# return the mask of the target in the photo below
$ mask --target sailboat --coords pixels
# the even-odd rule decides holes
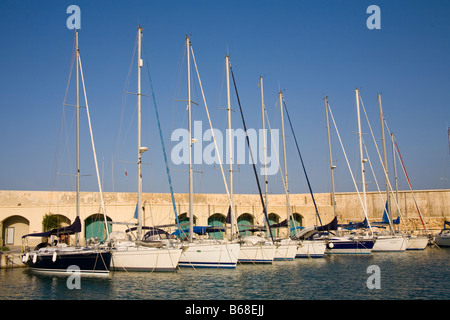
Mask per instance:
[[[383,114],[381,100],[381,96],[382,95],[378,94],[377,99],[379,104],[379,108],[381,123],[381,129],[382,141],[384,160],[383,170],[385,174],[386,188],[386,197],[387,197],[385,213],[388,221],[390,230],[389,234],[385,235],[376,235],[376,241],[372,251],[377,252],[377,251],[392,252],[401,252],[405,251],[408,245],[408,238],[400,234],[395,234],[392,222],[392,217],[390,217],[390,200],[389,183],[387,161],[387,157],[385,141]],[[360,97],[358,95],[357,99]]]
[[[288,183],[287,164],[286,151],[285,134],[284,125],[283,102],[283,95],[281,89],[278,94],[279,98],[279,101],[281,117],[281,122],[282,136],[283,148],[284,170],[284,177],[283,182],[286,196],[286,209],[287,213],[286,222],[287,233],[286,238],[278,240],[278,244],[275,254],[275,260],[294,260],[297,255],[297,249],[299,246],[299,241],[291,238],[291,231],[290,233],[291,226],[290,222],[291,220],[294,226],[294,230],[296,230],[296,223],[292,216],[292,209],[290,203],[290,199]],[[262,89],[262,77],[261,80],[261,91]],[[264,104],[263,107],[263,112],[265,112]],[[282,172],[280,171],[282,178],[283,178]]]
[[[434,240],[436,245],[444,247],[450,247],[450,229],[447,228],[447,226],[450,226],[450,221],[444,221],[444,227],[439,233],[435,235]]]
[[[238,261],[241,263],[272,263],[275,258],[277,249],[279,245],[274,244],[263,237],[258,235],[250,235],[248,236],[241,236],[239,240],[241,247]],[[231,122],[230,87],[230,82],[229,75],[231,67],[228,54],[226,56],[227,93],[228,113],[228,122],[229,142],[230,149],[232,148],[231,137]],[[231,190],[233,190],[233,181],[232,160],[230,159],[230,180]],[[266,206],[267,204],[267,190],[266,192]],[[231,158],[232,150],[229,151]],[[266,185],[266,191],[267,189],[267,182]]]
[[[279,95],[279,100],[281,115],[282,128],[285,177],[282,174],[286,196],[287,211],[288,215],[286,222],[286,227],[288,227],[288,239],[284,239],[285,244],[290,246],[290,248],[284,251],[292,250],[292,246],[296,244],[296,249],[295,258],[318,258],[323,257],[326,247],[326,240],[321,240],[311,239],[304,236],[306,235],[302,231],[298,232],[299,227],[296,226],[296,222],[292,216],[289,198],[289,193],[287,181],[287,175],[286,152],[285,142],[283,109],[285,110],[289,124],[294,140],[296,147],[302,166],[310,193],[315,209],[317,218],[322,226],[320,215],[318,209],[304,163],[289,114],[282,92],[280,90]],[[291,237],[290,223],[287,222],[291,219],[294,229],[295,234]],[[316,230],[316,226],[306,228],[306,230]]]
[[[330,233],[338,231],[338,223],[335,197],[334,176],[334,170],[336,167],[333,163],[331,148],[331,144],[329,120],[329,109],[331,111],[327,97],[324,98],[326,113],[327,133],[328,139],[330,171],[332,190],[332,199],[335,218],[327,225],[317,229],[321,232],[326,232],[328,233],[317,238],[322,239],[327,239],[327,247],[326,254],[370,254],[374,245],[374,241],[371,236],[355,234],[356,235],[344,235],[332,234]],[[367,221],[366,209],[365,205],[362,203],[363,209]],[[364,169],[363,170],[363,181],[364,195],[365,193]],[[359,100],[357,100],[358,120],[359,118]],[[361,165],[364,166],[364,159],[361,158]],[[358,121],[359,126],[360,128],[360,121]],[[358,97],[358,89],[356,93]]]
[[[240,250],[240,243],[230,242],[225,240],[213,239],[194,239],[194,227],[193,222],[194,218],[193,207],[193,178],[192,155],[192,151],[194,140],[192,139],[191,116],[191,108],[192,104],[191,97],[191,75],[190,60],[191,62],[190,54],[193,50],[191,44],[190,37],[186,36],[187,68],[188,114],[189,148],[189,224],[188,241],[181,255],[179,262],[179,267],[208,268],[236,268]]]
[[[137,118],[138,136],[137,150],[138,158],[137,164],[138,170],[138,186],[136,212],[138,221],[136,227],[128,229],[127,232],[117,232],[111,233],[107,241],[112,250],[111,269],[119,271],[156,271],[169,272],[177,270],[179,260],[183,249],[176,243],[170,240],[171,236],[159,229],[143,226],[142,193],[142,155],[149,148],[141,146],[141,69],[143,66],[143,61],[141,58],[141,49],[143,28],[139,26],[137,31],[138,43],[138,90],[137,94],[138,100],[138,114]],[[137,231],[136,238],[132,239],[130,231]],[[142,236],[145,229],[150,230]]]
[[[396,169],[396,164],[395,157],[396,153],[400,160],[402,167],[404,173],[409,186],[421,221],[425,231],[421,234],[413,234],[409,235],[407,250],[421,250],[425,249],[430,242],[432,242],[432,236],[428,229],[427,225],[423,217],[415,197],[414,192],[412,188],[411,183],[405,168],[401,155],[400,151],[394,137],[394,133],[391,133],[392,151],[394,159],[394,172],[395,176],[396,196],[396,200],[398,204],[398,183]]]
[[[96,168],[102,206],[103,215],[105,219],[105,228],[106,226],[106,219],[96,156],[87,101],[78,43],[78,31],[75,29],[76,81],[76,189],[76,217],[73,223],[66,227],[56,228],[46,232],[27,234],[22,237],[25,244],[27,241],[27,237],[45,237],[48,241],[38,244],[34,249],[26,248],[22,256],[22,262],[25,264],[33,271],[41,273],[57,273],[67,274],[70,270],[78,272],[83,275],[108,276],[111,259],[111,254],[108,248],[103,248],[98,246],[88,247],[79,245],[79,233],[81,232],[80,209],[80,169],[79,146],[79,112],[80,108],[79,97],[79,80],[80,73],[83,86],[85,101],[85,106],[87,114],[91,136],[91,140]],[[75,246],[70,246],[61,241],[55,240],[55,243],[49,243],[48,238],[53,237],[69,236],[67,235],[75,235],[76,239]]]

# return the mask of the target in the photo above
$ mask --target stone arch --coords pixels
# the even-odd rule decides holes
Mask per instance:
[[[185,213],[180,214],[178,218],[180,225],[181,228],[184,229],[188,228],[189,226],[189,220],[190,220],[187,212],[183,212]],[[193,225],[196,225],[197,223],[197,218],[194,214],[193,219]]]
[[[3,220],[0,225],[2,225],[1,232],[1,237],[2,241],[1,245],[8,246],[17,246],[22,244],[21,236],[29,233],[29,220],[24,217],[17,215],[13,215]]]
[[[226,216],[220,213],[215,213],[208,218],[208,224],[209,226],[218,227],[222,227],[226,225]],[[223,239],[223,234],[225,233],[221,231],[217,231],[209,234],[211,238],[216,239]]]
[[[57,217],[59,225],[59,227],[64,227],[68,226],[72,224],[71,220],[67,217],[63,215],[59,214],[52,214]],[[70,244],[70,237],[68,236],[62,236],[64,235],[60,236],[60,241],[66,243],[66,244]],[[46,231],[45,230],[44,226],[42,231]],[[48,232],[48,227],[47,230]]]
[[[107,235],[105,227],[104,218],[103,214],[97,213],[89,216],[84,220],[85,228],[84,235],[86,240],[93,238],[97,238],[100,242],[106,239]],[[108,232],[110,233],[112,230],[112,225],[108,223]],[[106,221],[112,221],[108,216]]]
[[[251,235],[251,231],[245,230],[247,229],[251,226],[254,225],[254,217],[249,213],[242,213],[237,219],[237,223],[240,234],[244,236]]]
[[[274,213],[269,213],[268,217],[269,221],[269,225],[277,224],[281,222],[280,220],[280,216],[278,214]],[[272,231],[273,235],[278,236],[280,233],[280,228],[272,228]]]
[[[302,227],[303,227],[304,219],[304,218],[301,214],[297,213],[293,213],[292,216],[292,218],[290,222],[290,233],[291,235],[295,235],[299,228]]]

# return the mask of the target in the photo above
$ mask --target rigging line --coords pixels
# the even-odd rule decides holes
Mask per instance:
[[[121,137],[123,128],[123,124],[127,94],[126,93],[128,90],[132,69],[134,62],[135,57],[138,43],[138,35],[136,35],[134,48],[128,71],[127,77],[125,81],[122,97],[122,102],[120,114],[119,128],[117,137],[116,146],[116,153],[117,161],[119,161],[119,155],[121,147]],[[130,119],[130,123],[127,130],[125,137],[127,136],[131,126],[131,120]],[[136,109],[135,111],[131,119],[133,119],[136,113]]]
[[[349,163],[348,158],[343,145],[334,117],[331,108],[330,104],[328,102],[328,107],[330,114],[332,120],[339,140],[342,149],[346,160],[347,165],[353,181],[358,197],[364,213],[367,222],[372,235],[373,237],[373,233],[371,225],[367,215],[366,209],[364,205],[358,188],[352,171]]]
[[[52,177],[50,190],[55,190],[55,182],[57,173],[59,170],[59,158],[61,150],[61,143],[63,135],[63,129],[66,128],[65,123],[65,106],[67,99],[73,67],[75,59],[75,37],[74,39],[71,58],[69,72],[68,80],[67,81],[65,93],[62,106],[62,114],[59,132],[58,141],[55,153],[54,159],[54,163]],[[49,203],[51,204],[52,196]]]
[[[238,94],[237,87],[234,75],[232,68],[230,63],[230,69],[236,94],[237,101],[239,106],[241,117],[246,135],[246,139],[250,154],[252,162],[252,165],[260,197],[261,202],[263,207],[263,212],[266,219],[267,224],[269,227],[269,231],[272,242],[274,241],[272,231],[270,227],[270,223],[268,217],[267,210],[263,196],[258,176],[253,155],[251,148],[247,130],[242,108],[240,101],[239,95]]]
[[[168,161],[164,142],[162,130],[160,122],[158,109],[155,96],[154,91],[152,80],[150,73],[149,64],[149,60],[147,58],[145,50],[143,45],[143,54],[147,62],[146,64],[147,68],[147,72],[149,79],[151,89],[155,112],[159,130],[160,138],[164,159],[167,174],[172,201],[175,217],[176,222],[179,230],[182,230],[179,223],[179,219],[177,211],[173,188],[172,183]]]
[[[97,159],[93,135],[89,111],[87,97],[85,86],[84,78],[82,68],[80,55],[78,53],[78,60],[80,68],[80,71],[83,88],[86,108],[87,118],[89,126],[92,147],[94,159],[98,185],[101,203],[101,207],[103,212],[104,221],[106,230],[107,238],[109,235],[109,231],[107,221],[105,206],[103,197],[102,186],[101,184],[99,172]]]
[[[192,54],[192,57],[196,71],[202,95],[203,100],[209,123],[211,130],[211,132],[218,158],[223,180],[227,194],[228,199],[231,205],[231,198],[224,172],[222,164],[222,159],[218,148],[216,139],[214,133],[214,131],[208,109],[204,93],[200,77],[195,58],[192,46],[190,46]]]
[[[66,87],[63,103],[63,110],[61,122],[60,135],[58,143],[57,152],[55,156],[57,158],[60,153],[61,151],[61,142],[63,134],[63,128],[65,132],[66,147],[69,145],[68,139],[69,141],[69,136],[67,132],[66,118],[65,106],[67,101],[68,93],[69,88],[73,70],[73,68],[76,58],[76,38],[74,37],[71,60],[70,64],[69,75]],[[55,161],[55,170],[54,175],[57,175],[59,170],[60,161],[57,159]],[[71,168],[71,160],[70,162],[71,157],[68,157],[69,168]],[[74,118],[73,117],[72,122],[73,125]],[[68,154],[71,151],[67,150]],[[53,181],[55,178],[53,176]],[[54,187],[54,183],[53,185],[52,187]],[[73,178],[72,183],[73,185]]]
[[[266,116],[266,120],[268,124],[269,130],[271,134],[271,144],[273,144],[275,153],[277,159],[278,165],[280,169],[280,173],[284,188],[286,194],[289,194],[287,186],[284,178],[279,159],[278,153],[274,144],[274,142],[272,138],[272,131],[269,120],[268,114],[266,109],[264,105],[264,111]],[[293,214],[291,208],[288,208],[290,217],[292,220],[294,225],[294,229],[297,230],[296,222],[298,222],[294,219]],[[290,228],[289,224],[288,227],[289,228]],[[289,232],[290,234],[290,229]]]
[[[380,189],[374,170],[371,162],[370,157],[368,153],[367,147],[363,138],[363,144],[364,148],[368,161],[375,183],[377,187],[378,193],[380,197],[381,201],[384,206],[385,202],[385,201]],[[394,233],[394,227],[393,227],[391,219],[390,214],[385,215],[387,216],[391,230],[392,233]],[[386,210],[384,207],[383,212],[387,211]]]
[[[427,232],[428,232],[428,229],[424,221],[419,207],[412,188],[410,180],[406,171],[406,170],[401,154],[397,143],[394,137],[394,142],[397,150],[397,154],[399,158],[402,165],[402,169],[403,169],[405,175],[412,193],[414,201],[420,217],[422,224]]]
[[[368,118],[364,104],[362,100],[361,95],[359,95],[359,97],[365,116],[368,126],[370,130],[373,141],[377,151],[382,168],[388,183],[389,187],[393,194],[393,189],[389,180],[387,176],[387,168],[385,168],[384,164],[381,157],[378,146],[376,142],[374,134]],[[398,203],[396,199],[394,199],[404,226],[407,231],[406,224],[401,214],[400,209]],[[387,214],[391,229],[392,232],[394,232],[394,227],[390,224],[392,223],[390,215],[391,214]],[[367,157],[369,157],[367,149],[366,148],[366,153]],[[377,183],[377,187],[379,188],[378,185]],[[370,158],[369,161],[370,163]]]
[[[319,220],[321,226],[322,226],[322,222],[319,214],[318,209],[313,193],[312,189],[306,170],[303,160],[298,143],[295,135],[290,117],[287,108],[285,101],[283,96],[283,102],[288,119],[290,126],[294,139],[299,156],[301,160],[302,166],[306,179],[308,186],[314,205],[316,212],[316,214]]]
[[[388,131],[388,134],[393,138],[395,145],[397,149],[397,156],[401,162],[403,171],[407,180],[409,186],[418,212],[422,223],[426,231],[428,232],[428,229],[424,220],[416,199],[415,196],[412,186],[407,173],[400,152],[399,148],[396,141],[395,137],[393,137],[393,133],[390,132],[386,119],[385,118],[384,122]],[[394,160],[395,162],[395,157]]]

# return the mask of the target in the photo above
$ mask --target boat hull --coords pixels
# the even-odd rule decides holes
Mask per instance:
[[[400,236],[381,236],[376,238],[376,241],[372,249],[373,252],[401,252],[405,251],[408,245],[408,238]]]
[[[240,250],[238,262],[243,263],[248,263],[267,264],[271,264],[275,258],[276,246],[271,244],[255,244],[245,243],[240,245]]]
[[[297,249],[296,254],[296,258],[322,258],[324,255],[327,248],[326,243],[325,241],[315,240],[303,240],[305,241],[301,241]]]
[[[197,242],[186,244],[185,250],[182,253],[178,264],[180,267],[203,268],[236,268],[237,263],[240,250],[240,245],[237,243],[219,243]]]
[[[123,248],[112,249],[111,270],[118,271],[131,271],[162,272],[172,272],[177,270],[179,260],[181,256],[182,250],[181,248],[151,248],[140,246],[131,246]]]
[[[409,239],[408,243],[407,250],[424,250],[427,246],[429,242],[429,238],[426,236],[411,236]]]
[[[435,236],[435,244],[441,247],[450,247],[450,233],[445,233],[447,234],[440,234]]]
[[[281,243],[277,246],[275,251],[274,260],[279,261],[294,260],[296,256],[297,250],[298,245],[299,245],[298,241],[294,241],[291,240],[287,241],[281,241]]]
[[[22,261],[28,266],[31,271],[40,273],[55,274],[69,274],[76,271],[83,275],[108,275],[111,261],[111,252],[104,250],[91,250],[75,249],[73,250],[63,250],[65,251],[53,250],[37,251],[24,254]]]
[[[374,241],[367,239],[351,239],[331,238],[327,244],[326,254],[370,254],[374,245]]]

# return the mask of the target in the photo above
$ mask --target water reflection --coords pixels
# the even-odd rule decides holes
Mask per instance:
[[[69,289],[67,285],[67,276],[55,276],[36,274],[26,269],[0,269],[0,299],[22,299],[115,300],[140,300],[144,299],[157,300],[225,300],[253,300],[278,299],[282,300],[339,299],[349,300],[354,299],[450,299],[450,270],[449,266],[450,250],[430,247],[423,251],[408,251],[401,253],[377,253],[361,256],[338,255],[316,259],[297,259],[293,261],[278,261],[270,265],[239,265],[235,270],[221,269],[182,269],[174,273],[112,272],[109,277],[81,277],[81,289]],[[368,289],[366,283],[368,277],[367,268],[371,265],[378,265],[381,271],[381,289]]]

